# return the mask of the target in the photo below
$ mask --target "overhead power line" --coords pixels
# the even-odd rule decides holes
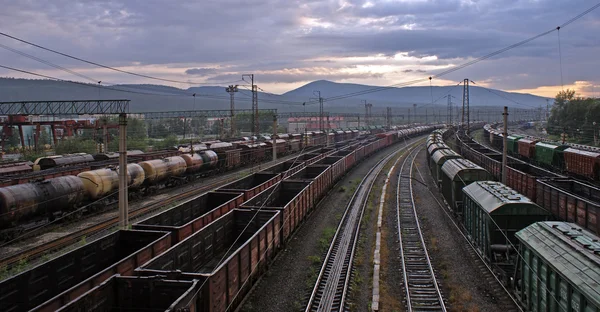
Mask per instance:
[[[128,93],[150,96],[180,97],[193,97],[193,94],[196,94],[196,97],[199,97],[211,99],[216,99],[229,100],[229,96],[221,96],[208,94],[188,93],[183,91],[180,93],[169,93],[166,91],[155,91],[158,92],[164,92],[162,93],[156,93],[144,92],[122,89],[120,88],[129,88],[136,89],[132,86],[123,86],[119,88],[112,86],[106,86],[63,79],[16,68],[0,64],[0,68],[2,68],[35,76],[57,81],[65,82],[87,87],[95,88]],[[303,103],[288,101],[261,99],[261,102],[280,105],[301,105]],[[240,101],[249,102],[245,99],[237,99]]]
[[[495,51],[486,55],[480,57],[448,69],[430,77],[423,77],[423,78],[382,87],[377,87],[357,92],[334,96],[329,98],[326,98],[325,101],[329,101],[347,98],[382,91],[398,87],[412,85],[421,82],[425,82],[431,78],[438,78],[449,74],[500,54],[545,36],[566,26],[581,18],[587,14],[600,7],[600,3],[597,4],[557,27],[516,43]]]
[[[139,77],[156,80],[175,83],[180,83],[192,85],[221,84],[228,84],[235,83],[241,81],[241,80],[232,81],[228,82],[214,82],[210,83],[206,82],[199,82],[183,81],[163,78],[142,74],[120,69],[84,59],[65,53],[52,49],[45,47],[23,39],[13,36],[3,32],[0,32],[0,36],[1,35],[14,40],[33,46],[37,48],[57,54],[69,58],[92,65],[103,68],[127,74]]]

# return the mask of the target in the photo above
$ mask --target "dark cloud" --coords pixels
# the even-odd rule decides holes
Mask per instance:
[[[213,74],[217,72],[217,69],[215,68],[190,68],[185,71],[186,74],[191,75],[200,75],[204,76],[205,75],[209,75]]]
[[[74,5],[72,0],[35,1],[5,0],[0,13],[0,27],[7,33],[71,54],[113,66],[146,66],[150,68],[177,69],[179,80],[191,79],[192,74],[208,81],[239,80],[242,73],[257,73],[257,80],[267,82],[296,82],[317,79],[341,80],[356,79],[382,79],[388,77],[368,67],[390,64],[426,68],[403,70],[403,74],[436,73],[425,66],[448,66],[460,64],[550,29],[587,9],[591,4],[585,0],[496,1],[492,0],[371,1],[371,6],[364,0],[261,0],[251,1],[229,0],[138,0],[118,1],[114,0],[80,1]],[[547,84],[556,85],[558,53],[556,32],[444,78],[458,81],[466,76],[483,81],[492,81],[494,88],[529,88]],[[580,80],[600,80],[595,70],[600,48],[600,38],[596,35],[600,9],[561,30],[564,83]],[[89,69],[89,66],[0,37],[0,43],[72,69]],[[46,66],[0,49],[0,63],[34,71],[49,70]],[[373,54],[391,57],[399,52],[416,58],[411,65],[391,59],[359,59]],[[113,74],[106,79],[114,79],[118,82],[132,82],[133,77]],[[339,61],[349,56],[356,61]],[[11,75],[5,71],[0,71],[1,75]],[[365,73],[356,73],[363,67]]]

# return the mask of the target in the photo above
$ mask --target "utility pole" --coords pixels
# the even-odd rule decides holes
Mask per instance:
[[[408,112],[408,124],[411,124],[411,111],[409,107]]]
[[[367,127],[372,125],[372,104],[370,103],[366,103],[365,106],[365,122]]]
[[[392,113],[392,109],[391,107],[387,107],[386,110],[386,124],[388,129],[391,129],[392,125],[391,117]]]
[[[549,99],[546,99],[546,113],[545,120],[548,121],[549,117]]]
[[[277,158],[277,152],[276,147],[277,143],[276,139],[277,135],[277,115],[275,114],[273,114],[273,137],[272,135],[273,149],[272,151],[273,155],[273,160],[276,160]]]
[[[425,116],[425,124],[429,123],[428,122],[428,109],[426,109]]]
[[[506,185],[507,181],[507,142],[508,130],[507,132],[508,124],[508,107],[506,106],[504,107],[503,120],[503,143],[502,164],[502,183]]]
[[[119,226],[124,229],[128,226],[128,181],[127,158],[127,143],[126,139],[127,135],[127,117],[125,113],[119,114],[119,173],[118,171],[119,179]]]
[[[466,124],[467,122],[466,129],[467,127],[466,133],[469,134],[470,132],[470,124],[469,101],[469,79],[464,79],[463,88],[463,101],[462,124],[463,128],[465,124],[465,113],[466,115]]]
[[[238,92],[238,85],[231,85],[226,88],[226,93],[227,91],[230,95],[230,137],[234,138],[235,134],[235,111],[234,98],[235,92]]]
[[[417,104],[413,104],[413,108],[414,120],[415,124],[417,121]]]
[[[449,125],[451,125],[453,121],[452,102],[451,98],[453,97],[450,94],[446,96],[447,98],[447,118],[446,123]]]
[[[109,151],[108,146],[108,141],[109,133],[108,135],[107,125],[108,121],[106,117],[102,119],[103,129],[103,141],[104,143],[103,152],[107,153]]]
[[[254,74],[243,74],[242,76],[242,80],[243,80],[245,76],[250,77],[251,81],[252,93],[252,110],[253,114],[252,129],[253,135],[258,137],[260,131],[259,125],[258,104],[258,88],[254,83]]]
[[[326,131],[325,130],[325,121],[324,112],[323,99],[321,96],[321,92],[319,91],[313,91],[313,95],[317,97],[318,98],[311,98],[311,100],[318,100],[319,102],[319,118],[318,116],[319,124],[319,130],[322,132]]]

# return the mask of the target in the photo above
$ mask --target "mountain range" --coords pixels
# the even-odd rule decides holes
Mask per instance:
[[[230,97],[224,87],[212,86],[192,87],[184,89],[161,85],[137,84],[114,85],[109,87],[98,87],[98,85],[48,80],[37,80],[10,78],[0,78],[0,102],[21,101],[77,100],[102,99],[130,99],[130,112],[171,111],[201,109],[229,109]],[[373,112],[383,112],[387,106],[399,110],[411,108],[415,104],[441,111],[447,108],[447,94],[451,95],[452,102],[456,105],[462,105],[463,91],[462,85],[447,87],[382,87],[318,80],[282,94],[273,94],[265,92],[258,92],[259,108],[277,109],[284,112],[295,111],[318,111],[318,94],[314,91],[320,91],[321,97],[325,99],[325,111],[364,112],[363,100],[373,104]],[[469,86],[470,107],[498,107],[505,106],[523,108],[545,107],[550,99],[534,95],[509,92],[475,86]],[[240,86],[235,94],[236,109],[251,109],[251,92],[247,86]],[[305,107],[301,103],[308,103]]]

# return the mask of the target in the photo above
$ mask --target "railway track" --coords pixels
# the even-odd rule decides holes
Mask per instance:
[[[365,176],[358,186],[347,207],[333,239],[321,269],[305,311],[307,312],[326,311],[344,311],[351,274],[353,260],[357,244],[362,217],[370,192],[377,177],[389,160],[396,156],[399,152],[403,151],[406,147],[401,147],[378,162]]]
[[[466,249],[470,256],[476,263],[477,268],[483,278],[482,282],[487,284],[492,290],[493,300],[499,301],[499,304],[504,312],[523,312],[523,309],[519,306],[518,302],[493,271],[493,268],[488,265],[483,257],[477,250],[476,246],[471,243],[464,229],[451,214],[451,208],[439,200],[433,192],[428,187],[427,190],[454,227],[463,238],[464,242],[467,246]],[[421,181],[425,181],[425,178],[420,170],[417,167],[417,171]]]
[[[83,240],[108,231],[118,226],[118,214],[91,226],[82,229],[32,248],[25,249],[16,253],[6,254],[0,260],[0,268],[10,269],[24,259],[28,262],[35,260],[49,254],[74,245]],[[184,200],[215,188],[221,185],[234,181],[239,178],[240,173],[249,173],[253,172],[253,168],[248,168],[242,170],[230,173],[209,183],[204,184],[200,187],[193,187],[178,194],[171,195],[168,199],[157,201],[129,212],[129,217],[130,221],[138,220],[162,209],[176,202]],[[301,154],[288,156],[263,164],[266,167],[281,162],[286,161],[294,157],[301,156]],[[313,151],[312,149],[304,152],[309,153]]]
[[[432,266],[417,215],[413,194],[412,183],[414,160],[420,148],[413,148],[404,160],[400,170],[397,189],[397,217],[398,239],[400,246],[400,256],[404,281],[407,311],[446,311],[445,303]]]

